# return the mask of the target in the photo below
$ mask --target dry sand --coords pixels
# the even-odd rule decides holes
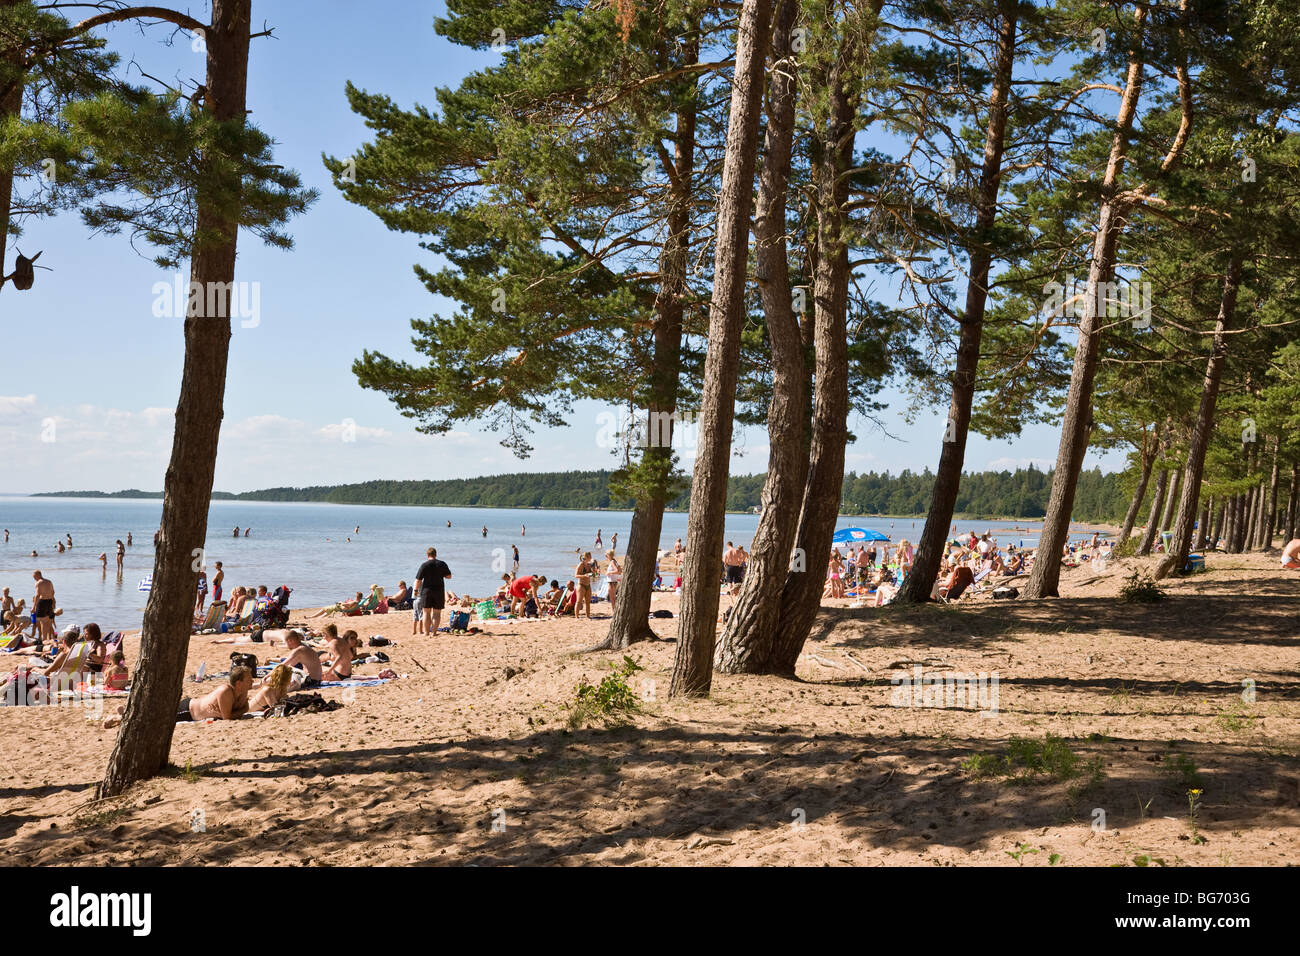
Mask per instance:
[[[410,677],[378,688],[324,692],[347,703],[334,713],[177,726],[171,760],[191,772],[147,782],[121,798],[96,804],[91,798],[116,735],[68,708],[1,708],[0,727],[10,744],[0,791],[0,841],[7,864],[700,864],[1013,865],[1279,865],[1300,859],[1300,575],[1281,573],[1274,557],[1216,555],[1207,574],[1169,583],[1164,604],[1132,605],[1114,599],[1122,577],[1144,561],[1121,562],[1103,576],[1070,571],[1058,601],[994,602],[978,597],[955,606],[874,610],[828,601],[798,666],[799,680],[716,675],[709,700],[667,700],[675,643],[641,644],[630,653],[645,669],[630,680],[644,701],[630,725],[565,729],[578,680],[597,681],[622,654],[573,654],[603,636],[608,621],[489,622],[486,635],[411,637],[409,613],[337,620],[340,625],[397,639],[392,666]],[[891,707],[891,678],[919,664],[928,671],[997,672],[1000,692],[996,717],[968,709]],[[962,767],[971,757],[1003,755],[1011,737],[1043,739],[1049,733],[1063,737],[1084,765],[1096,759],[1099,777],[979,778]],[[232,648],[195,636],[188,666],[223,670]],[[1203,789],[1195,841],[1188,820],[1187,789]],[[655,620],[659,635],[674,636],[676,620]],[[1255,702],[1243,702],[1243,681],[1254,681]],[[676,596],[659,595],[655,606],[676,609]],[[212,687],[186,682],[186,695]]]

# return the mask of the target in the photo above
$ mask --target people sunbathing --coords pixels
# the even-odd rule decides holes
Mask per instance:
[[[293,628],[286,635],[286,646],[289,652],[282,662],[286,666],[304,671],[308,679],[304,686],[314,686],[322,680],[323,670],[319,653],[305,642],[305,638],[302,632]],[[335,628],[331,623],[328,628]],[[332,634],[337,635],[336,628]]]
[[[179,703],[176,718],[176,722],[197,721],[212,719],[237,719],[249,711],[248,695],[253,683],[253,671],[245,666],[236,666],[231,669],[225,684],[201,698],[183,698]]]
[[[348,630],[341,636],[330,640],[326,652],[333,660],[323,673],[321,679],[322,683],[349,680],[352,675],[352,662],[356,652],[360,647],[360,638],[354,630]]]
[[[293,669],[289,666],[282,663],[273,668],[270,674],[263,679],[257,691],[249,701],[248,708],[249,713],[260,712],[267,712],[283,699],[288,694],[293,675]]]

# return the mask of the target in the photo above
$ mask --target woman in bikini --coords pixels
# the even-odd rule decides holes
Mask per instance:
[[[608,597],[612,610],[615,605],[616,595],[621,576],[621,568],[616,559],[615,552],[612,548],[606,551],[607,565],[605,572],[609,583]]]
[[[287,695],[290,682],[293,676],[293,669],[285,664],[279,664],[263,680],[256,693],[249,700],[249,712],[268,711],[278,703]]]
[[[329,651],[333,656],[333,663],[322,674],[322,682],[350,680],[352,673],[352,660],[361,643],[356,631],[350,630],[344,633],[341,638],[335,638],[329,641]]]
[[[575,619],[585,605],[588,621],[591,618],[592,577],[598,569],[593,561],[591,552],[585,552],[580,562],[575,569],[575,576],[577,583],[577,595],[573,605]]]

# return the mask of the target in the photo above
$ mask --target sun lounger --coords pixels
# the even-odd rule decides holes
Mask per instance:
[[[227,602],[215,602],[209,607],[205,617],[201,620],[196,620],[194,627],[195,631],[200,631],[217,628],[221,623],[227,607]]]

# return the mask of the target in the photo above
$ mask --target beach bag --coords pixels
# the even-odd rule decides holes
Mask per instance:
[[[368,642],[368,646],[375,647],[389,646],[391,642],[387,638],[377,635],[369,638]]]
[[[255,673],[258,666],[258,660],[256,656],[251,654],[240,652],[232,652],[230,656],[232,670],[236,666],[244,666],[249,668]]]
[[[673,614],[670,610],[664,609],[660,609],[651,612],[650,616],[656,618],[673,618]]]
[[[480,620],[492,620],[497,618],[496,606],[494,602],[489,600],[485,600],[477,604],[475,608]]]
[[[449,626],[452,631],[463,631],[468,629],[470,621],[470,614],[466,611],[454,611],[450,616]]]
[[[279,703],[272,709],[270,717],[287,717],[299,713],[316,713],[333,711],[342,708],[343,704],[334,700],[326,700],[318,693],[294,693]]]
[[[1004,586],[993,589],[992,596],[995,599],[1013,599],[1018,598],[1019,592],[1017,588],[1009,586]]]
[[[43,253],[39,252],[29,259],[20,253],[16,257],[15,271],[9,277],[16,289],[24,291],[32,289],[34,281],[34,262]]]
[[[534,618],[538,617],[538,607],[536,601],[531,598],[529,598],[523,606],[523,615],[527,618]]]

